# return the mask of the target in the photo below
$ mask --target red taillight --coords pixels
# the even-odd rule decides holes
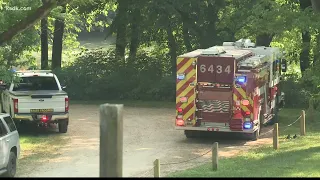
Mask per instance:
[[[13,99],[14,113],[18,113],[18,99]]]
[[[41,119],[44,123],[45,122],[48,120],[48,117],[45,115],[43,115]]]
[[[69,98],[65,98],[65,112],[68,112],[69,108]]]
[[[250,115],[252,113],[250,111],[246,111],[245,114],[246,115]]]
[[[180,114],[181,112],[182,114],[183,110],[182,108],[178,108],[177,110]]]
[[[184,126],[184,121],[181,119],[177,119],[176,121],[176,125],[179,126]]]

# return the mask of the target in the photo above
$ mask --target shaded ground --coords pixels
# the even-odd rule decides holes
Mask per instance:
[[[247,142],[240,138],[235,134],[230,135],[222,134],[199,139],[186,139],[182,131],[178,131],[174,129],[173,119],[175,111],[174,109],[160,108],[137,108],[125,107],[124,112],[124,144],[123,175],[126,177],[132,176],[141,177],[151,177],[152,173],[153,161],[158,158],[162,163],[181,162],[198,156],[210,150],[212,143],[218,141],[219,143],[219,152],[221,156],[232,156],[251,147],[255,147],[259,144],[271,143],[270,135],[255,142]],[[68,133],[64,136],[71,139],[69,143],[61,148],[59,156],[53,157],[44,162],[39,159],[32,171],[20,169],[22,170],[16,173],[18,177],[99,177],[99,107],[96,105],[88,105],[72,104],[70,108],[70,124]],[[203,162],[210,162],[211,153],[203,157],[176,165],[161,166],[161,177],[170,172],[198,165]],[[269,127],[262,131],[267,131]]]

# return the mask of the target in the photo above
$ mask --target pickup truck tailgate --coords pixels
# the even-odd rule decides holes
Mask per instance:
[[[18,113],[47,113],[52,112],[54,113],[65,112],[65,108],[66,104],[65,99],[68,96],[64,93],[50,93],[40,92],[36,93],[36,92],[28,95],[24,95],[18,96]]]

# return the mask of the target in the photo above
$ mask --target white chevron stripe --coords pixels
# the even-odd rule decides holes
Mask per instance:
[[[207,102],[203,105],[202,106],[203,112],[229,112],[230,110],[230,103],[231,102],[227,101],[211,100],[209,101],[205,101]]]

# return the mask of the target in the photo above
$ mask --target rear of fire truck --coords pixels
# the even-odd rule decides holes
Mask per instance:
[[[254,102],[255,98],[254,94],[255,84],[254,74],[250,71],[239,71],[237,68],[237,63],[254,55],[251,50],[245,49],[239,49],[232,47],[216,46],[205,50],[201,49],[179,56],[177,60],[176,101],[176,114],[175,127],[180,130],[184,130],[187,137],[193,137],[195,131],[210,131],[233,132],[239,132],[254,136],[257,131],[260,130],[259,117],[257,117],[262,115],[258,106]]]

